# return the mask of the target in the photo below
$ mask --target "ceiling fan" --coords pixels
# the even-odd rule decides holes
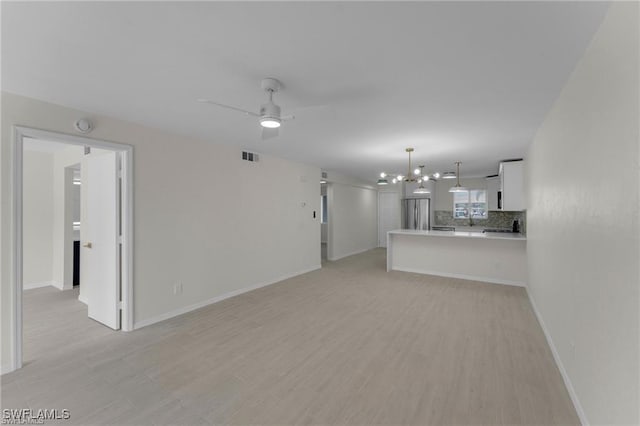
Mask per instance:
[[[282,84],[276,78],[266,78],[261,81],[261,86],[268,96],[268,101],[260,106],[259,112],[254,112],[245,110],[232,106],[216,102],[203,98],[198,99],[198,102],[206,103],[229,109],[243,113],[250,116],[259,118],[259,122],[262,127],[262,140],[278,136],[279,132],[279,128],[284,121],[291,120],[296,118],[292,115],[281,116],[281,108],[273,102],[273,94],[282,88]]]

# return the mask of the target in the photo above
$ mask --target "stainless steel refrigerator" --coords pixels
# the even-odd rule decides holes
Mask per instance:
[[[430,198],[420,198],[418,199],[402,199],[402,228],[405,229],[426,230],[430,230]]]

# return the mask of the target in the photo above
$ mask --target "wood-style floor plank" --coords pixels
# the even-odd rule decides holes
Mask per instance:
[[[77,292],[43,288],[24,292],[25,368],[2,377],[2,408],[68,408],[72,418],[63,424],[334,424],[355,425],[580,424],[539,325],[522,288],[399,272],[386,272],[385,250],[377,249],[335,262],[326,262],[322,269],[247,293],[131,333],[115,332],[87,318],[86,306],[77,301]]]

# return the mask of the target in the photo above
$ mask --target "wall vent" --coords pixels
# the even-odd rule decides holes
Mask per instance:
[[[244,160],[252,162],[258,162],[259,160],[259,156],[257,153],[253,153],[245,151],[243,151],[242,154],[242,160]]]

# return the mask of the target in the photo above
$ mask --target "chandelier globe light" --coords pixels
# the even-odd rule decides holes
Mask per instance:
[[[414,171],[414,174],[416,174],[423,177],[420,181],[418,188],[417,188],[412,192],[415,194],[429,194],[430,190],[425,187],[424,186],[424,182],[428,180],[428,176],[424,176],[423,174],[423,170],[424,166],[422,165],[418,167],[420,168]]]

